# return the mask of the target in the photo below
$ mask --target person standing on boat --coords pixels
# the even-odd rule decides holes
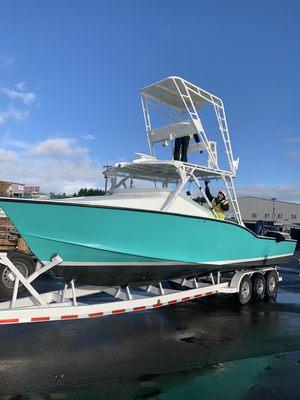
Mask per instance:
[[[188,136],[183,136],[185,137],[180,137],[175,139],[174,154],[174,160],[185,162],[187,162],[187,151],[189,143],[190,137]]]
[[[212,207],[216,214],[219,219],[224,220],[225,218],[225,212],[229,210],[229,204],[224,193],[221,191],[218,192],[218,196],[217,197],[213,197],[210,192],[210,190],[208,186],[208,181],[205,181],[205,192],[208,199],[211,203]]]
[[[195,133],[195,134],[177,138],[175,139],[174,154],[174,160],[185,162],[187,162],[187,152],[189,144],[189,140],[193,137],[194,137],[196,143],[200,143],[200,139],[198,133]],[[202,150],[199,152],[202,153]]]

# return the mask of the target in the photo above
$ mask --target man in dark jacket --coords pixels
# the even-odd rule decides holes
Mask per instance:
[[[189,140],[193,137],[196,143],[200,143],[200,139],[198,134],[196,132],[195,134],[187,136],[181,137],[175,139],[174,154],[174,160],[179,160],[183,162],[187,162],[187,152],[189,144]],[[199,152],[202,153],[202,150]]]
[[[208,181],[205,181],[205,192],[208,199],[211,203],[212,207],[216,214],[219,219],[224,220],[225,218],[225,212],[229,210],[229,205],[225,195],[222,191],[219,191],[217,197],[213,197],[210,192],[208,185]]]
[[[185,137],[180,137],[175,139],[174,154],[174,160],[182,161],[183,162],[187,162],[187,151],[189,143],[190,137],[188,136],[183,136]]]

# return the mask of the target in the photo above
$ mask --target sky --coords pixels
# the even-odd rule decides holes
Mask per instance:
[[[0,180],[10,180],[32,185],[40,185],[42,191],[73,193],[83,187],[103,187],[102,166],[123,160],[129,161],[135,158],[134,151],[148,153],[139,92],[141,88],[171,75],[180,76],[217,95],[224,101],[235,157],[241,158],[236,185],[239,195],[251,195],[300,202],[300,128],[299,107],[300,85],[300,1],[256,0],[249,1],[153,0],[53,0],[49,1],[17,0],[0,0]]]

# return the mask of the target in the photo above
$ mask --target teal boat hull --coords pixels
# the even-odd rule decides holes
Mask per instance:
[[[297,241],[287,240],[279,242],[272,238],[259,237],[249,230],[234,223],[212,219],[160,212],[62,202],[1,198],[0,205],[16,227],[32,251],[42,263],[48,263],[54,254],[59,254],[64,262],[56,268],[56,273],[68,279],[75,279],[91,284],[117,285],[176,278],[176,277],[201,275],[217,270],[230,271],[242,268],[275,265],[286,260],[293,255]]]

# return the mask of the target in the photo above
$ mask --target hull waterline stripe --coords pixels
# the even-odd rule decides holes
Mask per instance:
[[[195,262],[183,262],[179,261],[169,262],[170,261],[164,262],[161,261],[157,262],[151,262],[147,263],[137,262],[62,262],[58,268],[61,266],[69,267],[76,266],[80,267],[89,266],[95,266],[93,267],[102,266],[153,266],[157,265],[158,266],[185,266],[194,265],[192,266],[201,265],[208,265],[206,266],[215,265],[213,266],[231,264],[255,261],[261,260],[265,261],[277,258],[279,259],[281,258],[293,256],[293,253],[288,253],[286,254],[282,254],[266,257],[262,257],[239,259],[235,259],[223,261],[219,261]],[[51,261],[40,261],[45,265],[49,264]]]
[[[286,257],[293,256],[293,253],[288,253],[286,254],[280,254],[272,256],[266,257],[262,257],[243,259],[235,259],[223,261],[214,261],[208,262],[215,265],[224,265],[228,264],[237,263],[256,261],[263,260],[265,261],[276,258],[282,258]]]
[[[160,261],[154,262],[156,261],[152,261],[150,262],[63,262],[59,265],[62,266],[69,267],[76,266],[81,267],[90,266],[108,266],[112,267],[117,266],[174,266],[196,265],[199,264],[195,262],[167,261],[166,262]],[[50,261],[42,261],[43,264],[46,265],[50,263]]]

